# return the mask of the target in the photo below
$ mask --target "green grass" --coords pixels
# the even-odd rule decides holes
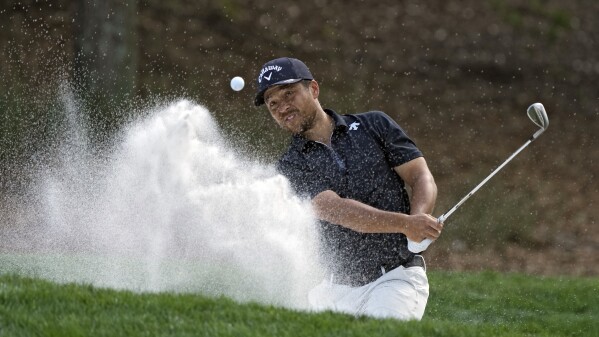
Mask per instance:
[[[0,336],[599,336],[599,280],[595,278],[546,278],[489,272],[479,273],[462,273],[430,272],[431,294],[426,314],[422,321],[402,322],[391,320],[381,320],[330,313],[309,313],[250,303],[240,304],[225,298],[210,298],[195,294],[153,293],[138,293],[95,288],[91,286],[72,284],[58,284],[43,280],[9,274],[0,275]]]

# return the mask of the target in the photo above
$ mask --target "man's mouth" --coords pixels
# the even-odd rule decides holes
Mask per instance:
[[[293,111],[292,113],[289,113],[284,119],[285,122],[289,122],[293,120],[294,118],[295,120],[296,115]]]

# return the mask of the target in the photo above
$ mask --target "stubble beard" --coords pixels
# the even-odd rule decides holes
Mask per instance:
[[[305,115],[300,115],[299,111],[295,111],[296,115],[295,119],[296,118],[302,118],[301,124],[299,126],[296,130],[293,129],[283,123],[278,124],[284,129],[294,135],[304,136],[306,132],[310,131],[314,126],[315,114]]]

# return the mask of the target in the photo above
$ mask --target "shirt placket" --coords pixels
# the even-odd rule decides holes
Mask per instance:
[[[341,179],[341,183],[340,185],[345,192],[347,189],[347,182],[348,170],[346,162],[344,158],[340,152],[334,148],[342,145],[337,143],[339,143],[339,138],[333,135],[331,142],[331,146],[326,146],[332,158],[337,165],[338,171],[340,175]]]

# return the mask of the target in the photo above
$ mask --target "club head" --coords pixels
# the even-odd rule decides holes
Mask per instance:
[[[534,124],[543,129],[543,130],[547,128],[549,124],[548,117],[544,107],[541,103],[534,103],[527,109],[527,113],[528,117],[532,120]]]
[[[549,122],[547,114],[544,107],[541,103],[533,103],[527,110],[527,114],[534,124],[541,128],[533,135],[532,140],[536,139],[539,136],[548,128]]]

